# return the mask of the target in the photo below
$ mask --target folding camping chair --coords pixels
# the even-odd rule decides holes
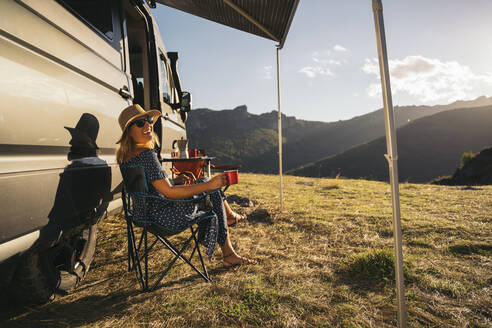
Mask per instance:
[[[205,193],[198,197],[182,200],[168,199],[163,196],[155,196],[148,193],[148,187],[145,176],[145,170],[139,166],[121,168],[121,172],[123,177],[123,188],[122,197],[127,229],[128,251],[128,271],[135,270],[137,278],[141,285],[143,291],[153,291],[179,258],[189,265],[192,268],[207,282],[211,281],[210,279],[200,251],[197,236],[198,228],[190,227],[191,235],[178,247],[167,238],[182,233],[168,230],[147,218],[147,200],[151,198],[156,198],[173,202],[191,202],[195,204],[195,211],[198,211],[200,205],[209,203],[208,194]],[[149,289],[149,277],[148,258],[155,245],[159,242],[165,246],[174,256],[165,269],[161,272],[158,278]],[[203,213],[199,218],[199,222],[212,218],[215,214],[209,210]],[[199,270],[191,261],[196,252],[201,263],[202,271]],[[143,213],[136,213],[135,208],[136,201],[143,205]],[[189,258],[185,257],[183,253],[190,244],[193,248]],[[147,242],[149,233],[156,238],[152,243]],[[138,239],[137,237],[137,228],[142,230]]]

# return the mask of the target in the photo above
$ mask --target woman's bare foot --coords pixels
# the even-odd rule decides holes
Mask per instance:
[[[236,225],[237,223],[238,222],[246,219],[248,217],[244,214],[240,214],[232,211],[227,217],[227,225],[230,227],[232,227]]]
[[[224,267],[228,268],[231,267],[243,265],[257,264],[257,262],[255,259],[251,259],[244,257],[240,256],[235,253],[233,253],[223,257],[223,263]]]

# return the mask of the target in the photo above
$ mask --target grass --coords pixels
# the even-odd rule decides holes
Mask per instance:
[[[97,251],[92,267],[83,283],[72,293],[40,307],[14,307],[3,310],[1,327],[232,327],[396,327],[396,309],[390,188],[387,183],[358,180],[304,178],[284,176],[283,211],[279,211],[278,177],[272,175],[240,174],[240,184],[230,187],[229,192],[259,201],[256,206],[245,211],[269,211],[269,218],[242,222],[230,230],[233,243],[241,254],[257,258],[261,264],[222,270],[220,250],[208,264],[213,283],[205,283],[182,264],[172,270],[157,290],[151,293],[140,293],[134,274],[126,271],[125,229],[122,217],[109,217],[100,224]],[[405,288],[409,327],[492,327],[492,233],[492,186],[467,191],[459,187],[406,184],[400,187],[405,277]],[[153,264],[165,262],[164,255]]]
[[[350,275],[354,275],[359,276],[360,279],[366,279],[372,282],[395,280],[395,265],[394,254],[391,249],[385,249],[364,251],[366,252],[351,255],[342,265],[338,273],[344,273]]]

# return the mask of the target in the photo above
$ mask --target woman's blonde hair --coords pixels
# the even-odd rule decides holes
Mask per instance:
[[[145,148],[154,148],[155,145],[159,146],[159,142],[155,132],[152,132],[153,139],[146,145],[137,145],[133,139],[130,135],[128,131],[130,127],[130,125],[123,133],[121,140],[117,149],[116,150],[116,159],[118,164],[121,164],[133,157],[136,151],[139,146]]]

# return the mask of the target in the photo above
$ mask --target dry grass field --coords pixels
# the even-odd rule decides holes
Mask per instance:
[[[213,283],[205,282],[184,265],[176,266],[154,292],[141,293],[133,272],[127,272],[125,227],[123,217],[109,217],[100,223],[97,251],[91,270],[84,281],[72,294],[58,297],[52,302],[42,306],[4,308],[0,327],[310,327],[396,327],[396,304],[393,259],[390,189],[387,183],[359,180],[303,178],[290,176],[284,177],[284,211],[278,211],[278,176],[241,173],[239,185],[232,186],[228,193],[248,197],[259,202],[252,208],[236,208],[248,212],[263,209],[268,211],[269,217],[253,216],[230,230],[233,242],[241,254],[257,258],[260,265],[222,269],[220,250],[215,253],[213,262],[207,262]],[[469,188],[410,184],[402,184],[400,189],[405,265],[405,288],[409,327],[492,327],[492,186]],[[163,251],[160,261],[167,259]]]

